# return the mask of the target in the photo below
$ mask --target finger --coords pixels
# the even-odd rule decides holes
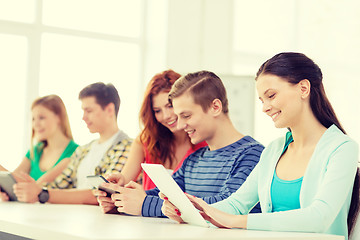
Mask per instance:
[[[165,195],[161,192],[158,193],[160,194],[158,194],[160,198],[164,200],[168,200],[169,199],[165,196],[167,195]]]
[[[93,189],[92,192],[94,196],[98,197],[102,196],[106,197],[107,193],[103,191],[97,189]]]
[[[104,201],[99,204],[99,205],[104,208],[109,207],[114,207],[115,206],[113,202],[108,202]]]
[[[199,212],[203,218],[207,221],[208,221],[217,227],[222,228],[229,228],[221,224],[212,218],[204,212],[202,211]]]
[[[167,208],[172,209],[176,209],[176,206],[171,203],[170,201],[166,200],[164,200],[163,205],[164,206]]]
[[[119,173],[114,173],[110,174],[106,174],[105,177],[109,182],[114,183],[118,183],[119,181],[122,177],[123,176]]]
[[[106,202],[110,203],[114,203],[114,201],[109,197],[104,196],[100,196],[98,197],[97,198],[99,203],[102,202],[100,203]]]
[[[169,219],[171,219],[179,223],[184,223],[183,219],[179,216],[175,215],[176,216],[172,215],[167,217],[169,217]]]
[[[181,213],[179,209],[170,202],[168,201],[164,201],[163,206],[164,212],[166,212],[166,214],[164,213],[166,216],[174,215],[172,216],[181,216]]]
[[[112,183],[103,183],[99,186],[101,186],[105,188],[120,192],[121,187],[119,185]]]
[[[122,201],[124,197],[124,194],[118,193],[120,194],[112,194],[111,197],[112,201],[115,201],[113,202],[118,201]]]
[[[19,190],[24,189],[28,189],[29,184],[27,183],[29,182],[20,182],[13,185],[13,187],[14,191],[15,189]]]
[[[131,181],[123,187],[127,188],[138,189],[142,189],[142,186],[139,184],[133,181]]]
[[[107,206],[101,207],[101,209],[103,213],[107,213],[111,212],[112,209],[116,208],[114,205],[110,206],[111,205]]]
[[[115,201],[114,204],[117,208],[118,206],[118,211],[121,212],[125,211],[123,210],[124,206],[124,202],[122,201]],[[119,208],[123,208],[121,210],[123,211],[119,211]]]
[[[191,202],[195,207],[197,209],[201,211],[205,210],[204,209],[202,205],[201,206],[202,202],[202,199],[196,197],[188,194],[186,194],[186,195]]]
[[[21,180],[19,181],[26,182],[35,182],[35,181],[31,176],[26,173],[22,172],[19,173]]]
[[[0,192],[0,200],[6,202],[4,201],[9,201],[9,198],[7,194],[3,192]]]

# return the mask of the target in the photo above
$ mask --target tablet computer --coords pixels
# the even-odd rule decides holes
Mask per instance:
[[[163,165],[159,164],[150,164],[142,163],[141,165],[145,172],[159,189],[162,193],[166,195],[171,203],[175,205],[181,212],[181,217],[184,222],[195,225],[205,227],[209,227],[209,225],[203,218],[184,193],[172,177],[164,167]]]
[[[6,193],[9,197],[9,200],[12,201],[17,201],[17,198],[13,191],[13,186],[16,182],[15,178],[14,178],[10,172],[4,171],[0,171],[0,185],[1,191]]]

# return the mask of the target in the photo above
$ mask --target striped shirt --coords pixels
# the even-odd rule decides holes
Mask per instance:
[[[177,172],[172,175],[174,179],[183,191],[195,196],[200,197],[209,204],[217,202],[227,198],[242,185],[259,160],[261,153],[265,147],[248,135],[241,139],[225,147],[212,151],[210,151],[208,146],[201,148],[189,156],[184,162],[182,166]],[[147,195],[143,203],[142,210],[142,216],[151,217],[164,217],[161,211],[163,201],[158,196],[159,190],[157,188],[146,191]],[[256,206],[252,212],[260,212],[260,207]]]

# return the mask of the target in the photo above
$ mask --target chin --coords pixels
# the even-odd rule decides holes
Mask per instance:
[[[176,127],[168,127],[169,130],[173,133],[179,132],[184,130],[180,130]]]
[[[42,142],[47,140],[47,138],[43,137],[39,137],[35,139],[38,141],[36,142]]]
[[[97,131],[93,129],[89,128],[89,132],[92,133],[96,133]]]
[[[195,145],[203,141],[195,138],[191,138],[190,140],[193,145]]]
[[[281,122],[276,122],[275,121],[274,126],[279,129],[283,128],[287,128],[288,127],[284,124],[279,123]]]

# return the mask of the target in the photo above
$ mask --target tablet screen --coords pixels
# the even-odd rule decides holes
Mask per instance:
[[[163,165],[159,164],[150,164],[142,163],[141,165],[144,170],[150,178],[159,189],[162,193],[166,195],[171,203],[172,203],[179,209],[181,213],[181,217],[184,222],[198,226],[209,227],[208,223],[202,217],[199,212],[193,205],[181,189],[168,172]]]

